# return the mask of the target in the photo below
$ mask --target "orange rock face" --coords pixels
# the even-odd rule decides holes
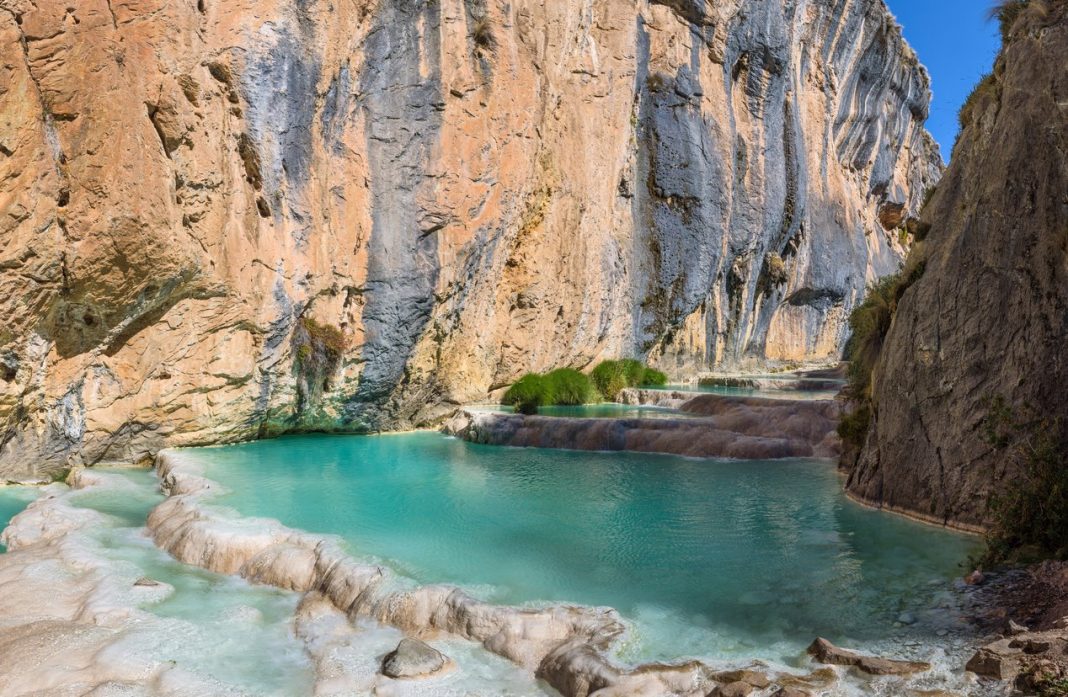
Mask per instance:
[[[436,0],[432,2],[291,0],[168,2],[164,0],[0,0],[0,329],[0,475],[14,477],[51,472],[65,464],[142,459],[162,446],[229,441],[287,430],[386,428],[424,422],[447,404],[478,399],[529,369],[585,365],[600,357],[643,354],[670,371],[832,357],[839,350],[849,309],[874,275],[894,270],[904,250],[878,223],[878,208],[890,202],[912,212],[942,164],[922,125],[929,97],[926,76],[879,0],[815,1],[792,8],[747,0],[694,2]],[[297,331],[306,320],[332,331]]]

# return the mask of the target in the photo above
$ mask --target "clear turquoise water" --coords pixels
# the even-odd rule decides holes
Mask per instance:
[[[421,582],[454,582],[497,602],[564,601],[617,607],[634,627],[622,658],[759,657],[782,661],[796,655],[817,635],[855,644],[890,636],[924,639],[938,629],[933,607],[950,603],[949,581],[962,572],[958,565],[974,547],[975,540],[860,507],[844,499],[833,462],[817,460],[717,461],[621,453],[595,453],[477,446],[429,432],[386,436],[308,436],[189,451],[205,464],[205,473],[231,490],[218,501],[244,514],[276,518],[293,527],[342,536],[358,556],[379,558]],[[920,618],[908,628],[893,625],[905,610]]]
[[[7,526],[9,521],[27,507],[29,503],[37,497],[38,490],[34,487],[14,486],[10,487],[0,487],[0,530]],[[0,553],[6,552],[6,547],[0,542]]]
[[[64,547],[77,561],[73,570],[98,585],[85,606],[110,613],[110,621],[119,622],[116,642],[96,657],[104,665],[122,664],[130,675],[151,674],[159,663],[169,664],[168,688],[184,695],[226,695],[230,697],[307,697],[315,692],[315,675],[305,642],[294,634],[294,613],[301,598],[300,594],[248,583],[237,577],[220,575],[180,563],[154,546],[143,525],[150,510],[162,501],[156,476],[150,471],[94,469],[94,476],[100,483],[80,491],[54,486],[48,494],[65,498],[70,505],[103,513],[100,523],[70,534]],[[380,693],[397,697],[543,697],[548,694],[532,677],[502,658],[485,654],[473,643],[443,638],[429,640],[458,664],[449,674],[424,687],[422,682],[387,685]],[[403,635],[397,630],[364,624],[351,642],[358,661],[332,654],[332,667],[343,667],[360,675],[374,676],[380,657],[393,648]],[[6,504],[36,496],[36,489],[0,490],[4,511],[13,510]],[[166,584],[152,589],[137,588],[134,582],[144,577]],[[144,612],[129,617],[126,607],[137,606]]]
[[[71,504],[105,513],[104,523],[79,540],[82,550],[104,563],[108,580],[117,589],[129,589],[138,578],[147,577],[174,587],[170,596],[140,603],[150,616],[128,629],[123,654],[132,662],[168,659],[178,668],[212,684],[212,694],[252,695],[286,697],[311,693],[313,673],[302,643],[292,633],[292,618],[299,596],[269,587],[254,586],[237,578],[220,575],[182,564],[155,547],[143,527],[149,511],[162,500],[155,475],[151,471],[99,470],[109,485],[70,492]]]

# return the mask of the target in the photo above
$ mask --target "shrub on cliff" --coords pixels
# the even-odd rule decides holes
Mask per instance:
[[[310,317],[300,317],[293,333],[295,356],[294,367],[297,373],[298,412],[318,401],[323,392],[330,389],[332,379],[339,367],[347,346],[346,338],[339,328],[318,322]]]
[[[549,403],[556,405],[581,405],[598,401],[599,395],[589,377],[577,370],[568,368],[560,368],[552,371],[544,376],[548,394]]]
[[[907,289],[921,277],[925,269],[926,261],[923,244],[917,241],[901,270],[897,273],[882,278],[870,286],[864,299],[852,312],[849,319],[851,334],[845,349],[845,357],[849,361],[847,394],[856,406],[854,410],[845,414],[839,426],[839,434],[845,443],[859,449],[866,438],[871,412],[869,404],[872,388],[872,375],[881,354],[883,344],[900,300]]]
[[[988,548],[986,559],[988,563],[1004,562],[1014,555],[1018,561],[1030,561],[1045,557],[1068,558],[1068,420],[1061,414],[1019,416],[1002,397],[991,400],[988,414],[983,423],[983,438],[1020,472],[1014,480],[1003,482],[991,499],[993,522],[987,537]]]
[[[1034,18],[1041,19],[1046,17],[1050,11],[1050,0],[997,0],[989,10],[989,19],[997,20],[1001,37],[1003,43],[1009,43],[1014,29],[1022,18]]]
[[[517,412],[525,414],[534,414],[540,406],[551,404],[550,387],[544,376],[534,373],[528,373],[511,385],[502,398],[502,404],[514,406]]]

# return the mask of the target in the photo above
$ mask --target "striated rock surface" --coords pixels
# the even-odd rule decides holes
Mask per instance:
[[[869,280],[898,266],[907,237],[891,227],[915,210],[942,163],[922,125],[929,105],[928,79],[881,0],[672,2],[484,0],[284,0],[178,3],[161,0],[0,0],[0,305],[0,476],[53,472],[65,464],[146,460],[161,446],[223,442],[300,429],[380,429],[428,422],[443,412],[437,406],[482,398],[528,369],[586,365],[601,356],[644,355],[673,372],[769,361],[836,357],[849,311]]]
[[[929,225],[925,272],[902,296],[874,375],[872,425],[858,463],[851,470],[847,486],[852,495],[880,506],[904,510],[939,523],[979,528],[989,521],[991,497],[1023,475],[1021,462],[993,447],[982,422],[992,413],[991,399],[1001,398],[1020,420],[1068,415],[1068,363],[1064,360],[1068,328],[1068,150],[1068,3],[1061,1],[1034,4],[1014,26],[990,76],[982,82],[962,114],[965,126],[954,150],[953,161],[923,216]]]

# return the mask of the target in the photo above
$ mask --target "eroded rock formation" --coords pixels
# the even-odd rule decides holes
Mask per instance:
[[[928,226],[925,272],[901,297],[873,378],[873,417],[866,444],[849,477],[848,488],[858,498],[943,523],[979,527],[991,521],[990,496],[1015,485],[1027,461],[1010,457],[992,441],[984,424],[1000,403],[1021,421],[1046,422],[1045,428],[1068,428],[1068,365],[1065,349],[1068,333],[1068,125],[1068,2],[1033,2],[1016,22],[991,74],[979,86],[962,113],[963,126],[951,164],[923,216]],[[1010,439],[1034,437],[1035,432],[1023,430]]]
[[[836,432],[839,416],[839,404],[830,400],[797,400],[735,397],[672,391],[626,389],[620,395],[624,403],[660,406],[680,410],[680,414],[663,418],[563,418],[547,416],[460,410],[443,424],[444,432],[475,443],[521,447],[558,448],[576,450],[645,452],[708,458],[766,459],[794,457],[837,457],[840,453],[840,440]]]
[[[896,267],[908,236],[893,227],[914,211],[942,164],[922,125],[929,103],[928,79],[881,0],[670,2],[521,0],[172,2],[162,0],[0,1],[0,311],[0,474],[31,474],[71,464],[146,459],[162,445],[233,441],[286,430],[386,428],[427,421],[442,405],[478,399],[521,373],[622,355],[645,355],[671,372],[750,362],[826,358],[838,354],[847,313],[869,280]]]

